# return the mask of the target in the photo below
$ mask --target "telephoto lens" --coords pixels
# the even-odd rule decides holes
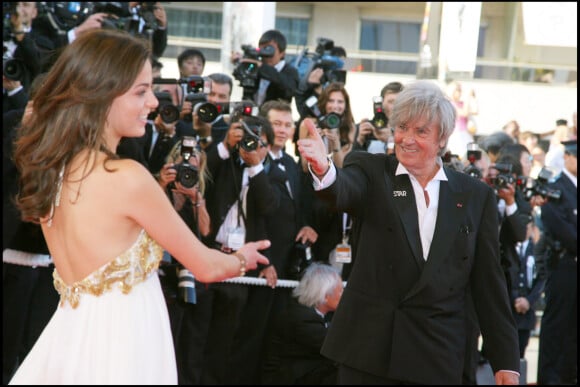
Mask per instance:
[[[194,277],[192,273],[188,270],[184,268],[180,268],[178,272],[178,284],[179,292],[184,302],[194,304],[196,303],[196,293]]]

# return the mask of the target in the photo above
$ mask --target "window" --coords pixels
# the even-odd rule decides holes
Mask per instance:
[[[195,10],[179,9],[166,8],[167,18],[170,21],[168,25],[168,31],[169,35],[181,37],[192,38],[213,39],[222,41],[222,12],[199,11]]]
[[[277,17],[276,19],[275,28],[282,32],[285,36],[287,40],[287,45],[306,46],[307,44],[308,33],[309,27],[309,19],[298,18],[282,17]]]
[[[419,53],[419,45],[421,24],[417,22],[380,21],[366,20],[362,20],[359,46],[361,50],[382,51],[386,51],[398,53]],[[368,59],[361,62],[365,71],[404,74],[416,74],[417,70],[417,61],[399,60],[374,60]]]

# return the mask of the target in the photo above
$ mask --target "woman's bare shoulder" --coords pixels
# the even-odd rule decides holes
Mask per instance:
[[[147,169],[147,168],[137,161],[130,159],[117,159],[107,161],[103,166],[108,173],[107,174],[112,179],[111,184],[114,184],[114,188],[138,189],[144,185],[148,185],[155,182],[152,174]]]

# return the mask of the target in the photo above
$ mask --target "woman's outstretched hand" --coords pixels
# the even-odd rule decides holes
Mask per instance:
[[[271,246],[271,242],[268,240],[259,240],[261,241],[249,242],[244,245],[237,251],[242,254],[246,261],[246,270],[252,270],[257,268],[258,264],[269,265],[269,260],[258,251],[264,250]]]

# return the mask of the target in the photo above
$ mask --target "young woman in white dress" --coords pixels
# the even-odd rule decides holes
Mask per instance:
[[[12,379],[10,384],[178,384],[173,344],[166,306],[157,274],[163,248],[175,257],[202,282],[214,282],[238,276],[269,261],[258,252],[270,246],[269,240],[249,243],[230,255],[205,247],[187,227],[149,171],[136,161],[116,158],[115,151],[121,137],[138,137],[144,135],[147,115],[159,105],[152,90],[151,54],[148,42],[119,31],[100,29],[81,35],[63,51],[35,95],[31,111],[25,116],[16,144],[15,161],[20,173],[20,190],[17,200],[23,219],[40,223],[56,268],[54,273],[55,285],[61,296],[61,303],[39,339]]]

